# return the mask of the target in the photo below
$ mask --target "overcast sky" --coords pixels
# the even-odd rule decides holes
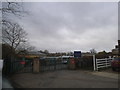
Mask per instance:
[[[83,2],[43,2],[45,3],[39,2],[35,2],[37,3],[31,2],[24,2],[24,9],[29,12],[29,15],[27,15],[18,20],[20,21],[19,22],[24,28],[28,34],[29,42],[30,40],[31,45],[35,46],[37,50],[43,50],[47,49],[51,52],[65,52],[69,51],[80,50],[83,52],[88,51],[93,48],[97,50],[98,51],[106,50],[107,51],[111,51],[117,43],[118,37],[118,3],[110,2]]]

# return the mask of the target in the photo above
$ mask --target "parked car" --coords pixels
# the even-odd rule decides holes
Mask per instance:
[[[63,56],[61,57],[62,59],[62,63],[64,64],[68,64],[69,59],[74,56]]]
[[[68,60],[62,60],[63,65],[64,64],[67,64],[68,62]]]
[[[113,71],[120,71],[120,57],[115,57],[111,62],[111,66]]]

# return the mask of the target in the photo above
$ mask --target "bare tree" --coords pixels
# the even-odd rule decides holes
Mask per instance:
[[[94,49],[91,49],[90,52],[92,54],[96,54],[98,52]]]
[[[44,50],[45,55],[46,54],[49,54],[49,51],[48,50]]]
[[[18,46],[17,51],[18,54],[27,54],[27,53],[32,51],[36,48],[32,46],[28,43],[30,42],[26,42],[22,43],[22,44]]]
[[[18,23],[11,22],[13,21],[9,19],[9,15],[13,14],[13,15],[17,16],[21,16],[23,12],[24,13],[25,12],[23,6],[22,7],[22,2],[9,2],[6,0],[6,2],[2,2],[2,8],[0,8],[0,11],[2,11],[2,32],[3,36],[2,34],[3,38],[2,36],[3,40],[2,39],[3,43],[7,43],[8,44],[15,49],[19,46],[21,42],[26,42],[26,34],[27,36],[26,32],[21,27]]]
[[[23,15],[21,14],[23,13],[27,13],[24,9],[22,5],[23,5],[22,2],[2,2],[2,8],[0,9],[2,12],[3,17],[4,17],[8,14],[13,14],[19,16]]]
[[[3,38],[2,39],[3,43],[9,44],[10,46],[16,50],[18,46],[22,43],[26,42],[27,40],[26,35],[27,37],[27,33],[22,29],[24,28],[21,28],[19,24],[12,22],[7,21],[3,21],[2,30],[2,36]]]
[[[24,49],[27,50],[28,50],[29,47],[29,50],[34,48],[30,48],[33,47],[27,44],[26,43],[27,39],[26,37],[27,33],[22,29],[24,28],[20,28],[22,27],[17,23],[16,23],[9,19],[9,15],[20,16],[21,18],[21,15],[26,14],[27,14],[29,13],[25,11],[23,7],[23,3],[21,2],[9,2],[6,0],[8,2],[2,2],[2,8],[0,9],[2,12],[2,29],[3,33],[2,31],[3,37],[3,43],[7,43],[8,44],[15,49],[17,49],[19,46],[19,51],[21,47],[21,50],[23,50],[23,46],[24,46]],[[21,44],[22,46],[20,46]]]

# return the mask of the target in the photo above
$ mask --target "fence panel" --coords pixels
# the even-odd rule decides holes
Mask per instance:
[[[67,69],[68,63],[67,64],[68,60],[68,59],[59,58],[55,57],[47,57],[45,58],[41,58],[40,61],[40,71],[51,71],[58,70]],[[65,61],[66,61],[66,62],[65,63]]]

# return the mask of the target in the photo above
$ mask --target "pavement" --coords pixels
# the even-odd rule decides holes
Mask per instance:
[[[2,88],[9,88],[13,89],[13,87],[11,83],[7,78],[3,77],[2,80]]]
[[[10,81],[5,77],[2,76],[2,71],[3,65],[3,61],[4,60],[0,59],[0,90],[3,88],[9,88],[13,89],[13,88]]]
[[[2,73],[0,73],[0,90],[3,88],[8,88],[12,90],[13,88],[12,84],[11,83],[8,78],[7,78],[3,76],[2,77]]]
[[[2,72],[0,72],[0,90],[2,89]]]
[[[85,70],[60,70],[56,71],[53,71],[40,73],[36,74],[32,73],[22,73],[16,74],[11,77],[11,81],[13,81],[13,84],[17,86],[14,87],[21,88],[118,88],[118,77],[117,73],[103,72],[83,71]]]

